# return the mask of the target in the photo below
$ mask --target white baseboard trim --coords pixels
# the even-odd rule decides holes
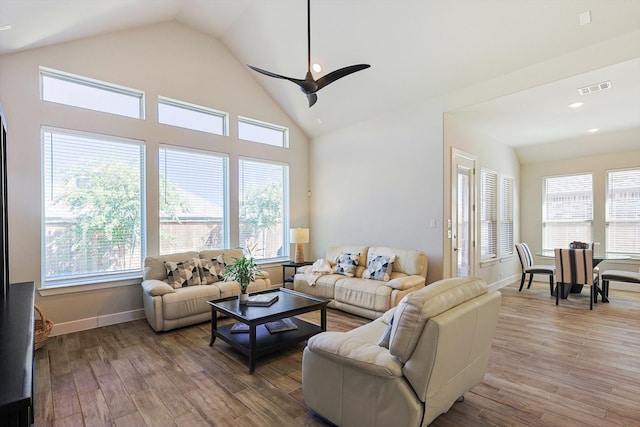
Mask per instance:
[[[492,283],[488,286],[488,290],[491,291],[499,290],[499,289],[507,286],[511,284],[515,281],[519,279],[520,275],[516,274],[500,280],[496,282]]]
[[[627,291],[631,291],[640,292],[640,285],[631,283],[625,282],[610,281],[609,284],[610,289],[620,290]]]
[[[144,308],[130,311],[116,313],[100,316],[61,323],[56,323],[51,331],[50,336],[62,335],[96,328],[145,318]]]

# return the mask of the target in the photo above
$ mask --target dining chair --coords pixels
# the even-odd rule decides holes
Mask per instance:
[[[521,283],[519,289],[521,291],[524,284],[526,275],[529,274],[528,290],[531,286],[534,274],[549,275],[550,293],[551,295],[553,292],[554,280],[554,276],[556,269],[556,267],[552,265],[533,265],[533,257],[531,251],[526,243],[517,243],[515,246],[521,263],[522,271]]]
[[[640,284],[640,272],[627,271],[621,270],[606,270],[601,273],[601,277],[602,289],[601,288],[602,300],[604,302],[608,302],[609,286],[610,281],[626,282],[627,283]]]
[[[565,285],[580,285],[589,286],[590,290],[590,310],[593,310],[594,299],[597,304],[597,294],[599,290],[597,277],[594,273],[593,266],[593,251],[590,249],[562,249],[556,248],[554,252],[555,254],[556,276],[557,287],[556,292],[556,305],[559,305],[560,294],[564,295],[564,289]]]

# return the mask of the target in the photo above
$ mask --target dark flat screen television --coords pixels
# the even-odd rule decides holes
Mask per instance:
[[[7,124],[2,106],[0,103],[0,281],[2,281],[1,297],[5,299],[9,288],[9,253],[8,226],[7,167]]]

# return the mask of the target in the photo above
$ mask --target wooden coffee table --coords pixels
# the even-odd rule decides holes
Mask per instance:
[[[249,374],[254,372],[257,358],[266,354],[293,346],[297,343],[326,330],[326,307],[329,300],[282,288],[253,293],[251,295],[268,293],[278,295],[278,300],[269,307],[240,305],[237,296],[208,301],[211,306],[211,334],[210,347],[218,337],[249,357]],[[249,326],[249,333],[231,333],[232,324],[218,327],[217,316],[218,312]],[[289,317],[296,325],[298,329],[274,333],[269,332],[264,324]],[[321,310],[321,321],[319,326],[294,317],[300,314],[316,310]]]

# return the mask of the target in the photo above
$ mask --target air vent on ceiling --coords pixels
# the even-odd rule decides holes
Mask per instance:
[[[602,90],[609,89],[612,87],[610,81],[609,81],[581,88],[578,89],[580,95],[585,95],[590,93],[597,92]]]

